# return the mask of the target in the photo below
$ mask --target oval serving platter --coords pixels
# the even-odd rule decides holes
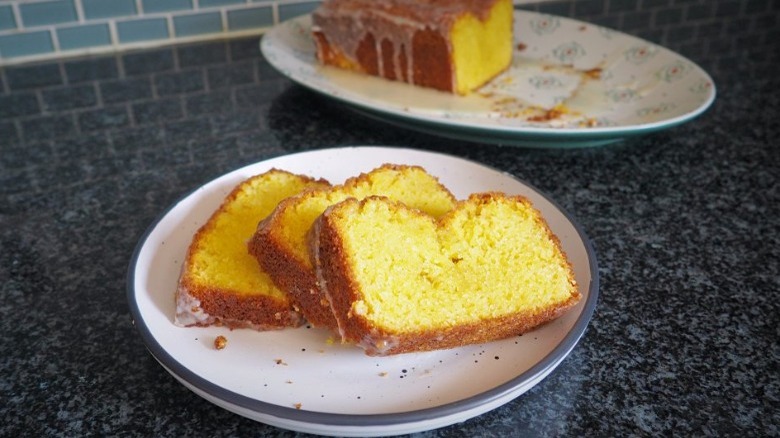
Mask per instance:
[[[396,125],[436,135],[472,141],[545,148],[566,148],[605,145],[629,137],[669,128],[687,122],[704,112],[715,99],[715,86],[710,76],[693,62],[670,50],[635,37],[603,27],[568,18],[517,10],[514,17],[514,50],[512,64],[508,70],[469,96],[464,97],[322,66],[317,63],[311,35],[311,15],[305,15],[284,22],[269,31],[260,42],[262,52],[271,65],[293,81],[342,103],[366,116]]]

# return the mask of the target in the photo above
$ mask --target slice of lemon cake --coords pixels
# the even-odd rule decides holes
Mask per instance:
[[[410,166],[386,164],[367,173],[348,179],[343,185],[308,191],[282,201],[268,218],[261,222],[249,244],[249,252],[255,256],[263,268],[280,288],[289,294],[295,307],[299,309],[310,323],[315,326],[336,329],[336,323],[326,298],[320,291],[308,248],[307,233],[318,216],[328,207],[349,197],[362,198],[372,195],[384,195],[434,216],[439,216],[451,210],[457,202],[454,196],[434,177],[418,166]]]
[[[247,251],[246,242],[252,235],[259,221],[265,218],[281,200],[299,193],[308,188],[321,188],[330,185],[325,181],[274,169],[265,173],[249,178],[234,188],[206,223],[196,233],[186,255],[176,293],[177,308],[174,322],[181,326],[205,326],[214,324],[263,330],[301,325],[301,315],[293,309],[287,295],[276,287],[254,258]]]
[[[461,94],[467,94],[492,79],[510,66],[512,54],[513,6],[511,0],[325,0],[312,15],[312,29],[318,61],[323,64],[416,85]]]
[[[557,317],[578,302],[580,297],[571,267],[559,243],[538,211],[524,198],[495,193],[471,195],[451,212],[437,219],[383,197],[368,197],[361,201],[349,199],[331,207],[319,217],[312,229],[311,250],[321,286],[331,304],[343,341],[361,346],[368,355],[384,355],[447,348],[490,341],[524,333]]]

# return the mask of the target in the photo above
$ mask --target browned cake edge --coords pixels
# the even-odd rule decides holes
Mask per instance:
[[[565,301],[535,312],[509,315],[454,327],[434,330],[421,330],[415,333],[393,333],[374,326],[362,316],[353,314],[351,305],[362,298],[354,281],[355,277],[344,253],[341,237],[330,221],[330,213],[338,204],[329,208],[320,216],[312,227],[310,240],[311,250],[321,288],[328,297],[343,342],[357,344],[370,356],[382,356],[412,352],[452,348],[472,344],[492,341],[522,334],[553,320],[578,303],[581,296],[574,281],[570,263],[566,258],[572,281],[571,297]],[[565,257],[558,238],[552,233],[541,215],[536,218],[544,227],[548,235]],[[352,198],[343,202],[361,202]],[[482,196],[488,194],[477,194],[471,196]],[[519,195],[513,198],[525,199]]]
[[[178,282],[176,293],[177,310],[174,321],[179,326],[199,326],[222,325],[234,328],[251,328],[259,330],[266,330],[300,326],[304,321],[300,313],[294,309],[289,301],[267,296],[245,296],[228,289],[200,286],[193,283],[187,274],[191,257],[198,249],[203,235],[212,229],[216,219],[230,203],[234,201],[243,187],[256,179],[275,172],[291,174],[312,183],[319,182],[327,184],[325,180],[312,178],[305,175],[296,175],[286,171],[274,168],[264,173],[250,177],[235,186],[208,220],[196,233],[187,251]]]
[[[260,265],[269,275],[277,286],[288,294],[295,309],[303,314],[306,320],[313,326],[327,328],[336,328],[336,322],[332,314],[329,303],[322,301],[316,277],[312,269],[302,263],[286,249],[284,237],[277,232],[281,214],[289,205],[294,205],[297,197],[292,197],[282,201],[277,207],[272,214],[258,224],[257,230],[248,243],[249,253],[257,259]]]
[[[196,319],[190,316],[189,323],[180,324],[186,326],[199,326],[222,325],[232,328],[249,328],[257,330],[271,330],[300,326],[304,321],[300,313],[292,309],[289,302],[265,296],[242,296],[228,290],[216,288],[203,288],[193,284],[187,279],[183,279],[179,284],[177,295],[177,306],[190,306],[190,312],[201,316]]]
[[[295,308],[314,326],[336,330],[338,326],[326,294],[321,289],[315,270],[303,263],[287,250],[284,237],[278,231],[284,210],[294,206],[300,198],[322,192],[339,189],[349,189],[360,184],[368,178],[370,173],[382,170],[392,170],[399,171],[415,169],[428,173],[422,166],[385,163],[367,172],[363,172],[346,180],[343,184],[324,188],[308,190],[300,194],[283,200],[269,216],[258,224],[257,230],[248,243],[249,251],[258,261],[277,286],[289,295]],[[448,194],[453,202],[457,202],[453,194],[442,184],[438,182],[440,189]]]
[[[363,36],[356,53],[357,59],[351,59],[339,48],[331,44],[324,32],[320,31],[313,32],[318,60],[323,64],[387,79],[448,92],[455,92],[455,86],[453,79],[453,67],[446,41],[443,36],[431,30],[422,30],[416,32],[412,40],[411,61],[403,46],[398,56],[400,66],[396,66],[391,45],[383,42],[378,52],[374,36],[370,32]],[[407,73],[410,61],[412,66],[412,78]],[[383,68],[380,72],[379,61],[381,56]]]
[[[334,0],[324,2],[312,13],[312,35],[316,50],[316,56],[321,64],[447,92],[457,93],[452,55],[452,48],[447,36],[456,18],[471,13],[483,21],[496,6],[497,0],[481,0],[442,2],[434,5],[433,2],[389,1],[374,3],[367,1]]]

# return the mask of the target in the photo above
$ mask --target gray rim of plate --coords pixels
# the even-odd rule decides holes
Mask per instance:
[[[591,242],[571,215],[545,193],[513,175],[502,172],[541,195],[561,212],[573,226],[584,245],[588,256],[591,279],[588,291],[588,296],[581,314],[570,331],[548,355],[525,372],[505,383],[468,398],[439,406],[406,412],[382,414],[339,414],[300,410],[257,400],[227,390],[197,375],[176,360],[161,347],[143,320],[136,298],[134,277],[140,252],[152,232],[168,213],[182,201],[196,192],[196,188],[177,199],[148,226],[136,245],[129,265],[127,279],[127,297],[133,323],[153,357],[180,378],[209,395],[226,402],[255,412],[295,421],[333,426],[383,426],[409,423],[452,415],[491,402],[537,376],[542,375],[572,350],[584,333],[595,310],[598,298],[599,281],[596,255]],[[433,154],[447,155],[498,171],[490,166],[460,157],[436,152],[428,152]],[[311,151],[269,157],[261,162],[279,157],[311,153]],[[211,180],[203,185],[223,176],[223,174]]]

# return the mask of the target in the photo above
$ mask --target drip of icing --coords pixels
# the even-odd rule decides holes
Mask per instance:
[[[357,64],[359,43],[369,34],[373,35],[379,75],[383,77],[390,77],[389,66],[385,66],[384,57],[383,42],[387,41],[392,51],[394,80],[415,84],[413,58],[411,51],[414,35],[420,30],[430,30],[441,35],[448,35],[455,19],[464,14],[472,14],[483,20],[486,19],[495,0],[482,0],[466,2],[454,2],[447,0],[384,0],[379,2],[372,0],[325,0],[313,14],[313,30],[327,35],[331,45],[340,48],[345,56]],[[451,69],[451,83],[454,89],[456,83],[455,70]],[[452,52],[451,42],[445,37],[448,52]],[[405,59],[406,69],[402,67],[402,58]]]
[[[385,355],[390,351],[399,345],[399,338],[395,336],[380,336],[376,331],[372,331],[372,333],[366,335],[356,344],[365,350],[368,355],[374,356],[376,355],[381,356]]]
[[[210,315],[202,308],[200,300],[189,293],[186,288],[180,285],[177,290],[176,297],[177,306],[174,321],[175,325],[182,327],[195,326],[204,326],[214,324],[217,319]]]

